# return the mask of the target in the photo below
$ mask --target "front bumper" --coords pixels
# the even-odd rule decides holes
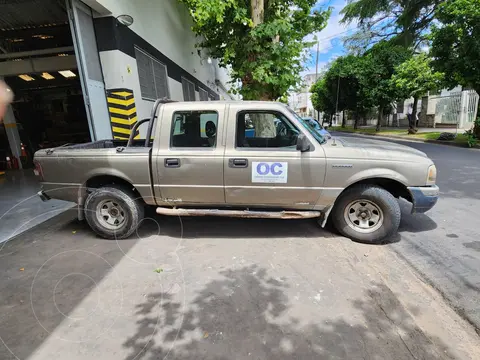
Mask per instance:
[[[431,209],[437,202],[439,194],[439,187],[435,185],[431,186],[417,187],[407,187],[411,195],[413,204],[412,213],[423,213]]]

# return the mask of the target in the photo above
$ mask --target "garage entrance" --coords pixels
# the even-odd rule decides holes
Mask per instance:
[[[7,168],[31,166],[33,153],[38,149],[72,143],[84,142],[101,138],[111,138],[111,132],[108,121],[103,121],[104,125],[94,123],[94,117],[108,117],[103,80],[96,43],[91,9],[79,1],[49,0],[5,0],[0,3],[0,74],[15,93],[15,100],[4,121],[4,125],[0,132],[2,151],[15,161],[6,164]]]
[[[0,5],[0,76],[12,89],[15,94],[15,100],[9,108],[0,127],[0,228],[9,224],[9,217],[13,226],[34,215],[30,210],[43,211],[38,199],[29,200],[24,205],[29,211],[17,206],[12,213],[11,207],[23,199],[34,195],[39,189],[38,181],[33,175],[33,153],[39,149],[59,146],[69,143],[80,143],[99,139],[112,138],[102,73],[93,24],[93,14],[91,9],[79,0],[1,0]]]

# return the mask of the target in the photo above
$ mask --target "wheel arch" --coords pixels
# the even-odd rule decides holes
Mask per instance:
[[[408,190],[406,185],[398,180],[388,177],[370,177],[358,180],[350,184],[345,188],[342,191],[331,205],[327,206],[326,210],[322,219],[321,226],[324,227],[327,221],[330,214],[338,200],[347,190],[355,186],[360,185],[375,185],[380,187],[384,189],[397,198],[401,197],[405,199],[410,202],[413,202],[412,195]]]
[[[132,183],[128,180],[122,177],[115,175],[108,174],[104,175],[95,175],[88,179],[85,183],[84,190],[85,188],[84,201],[90,190],[88,189],[92,189],[104,187],[108,185],[115,185],[123,187],[133,192],[137,198],[143,202],[144,201],[141,195]]]

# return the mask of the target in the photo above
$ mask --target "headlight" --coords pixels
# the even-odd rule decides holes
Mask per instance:
[[[435,185],[436,181],[437,173],[436,167],[435,165],[431,165],[428,170],[428,172],[426,184],[429,185]]]

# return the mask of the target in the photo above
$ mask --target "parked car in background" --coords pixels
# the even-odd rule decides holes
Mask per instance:
[[[323,136],[329,139],[332,137],[330,133],[321,125],[314,119],[310,117],[306,117],[301,119],[308,125],[312,127]]]

